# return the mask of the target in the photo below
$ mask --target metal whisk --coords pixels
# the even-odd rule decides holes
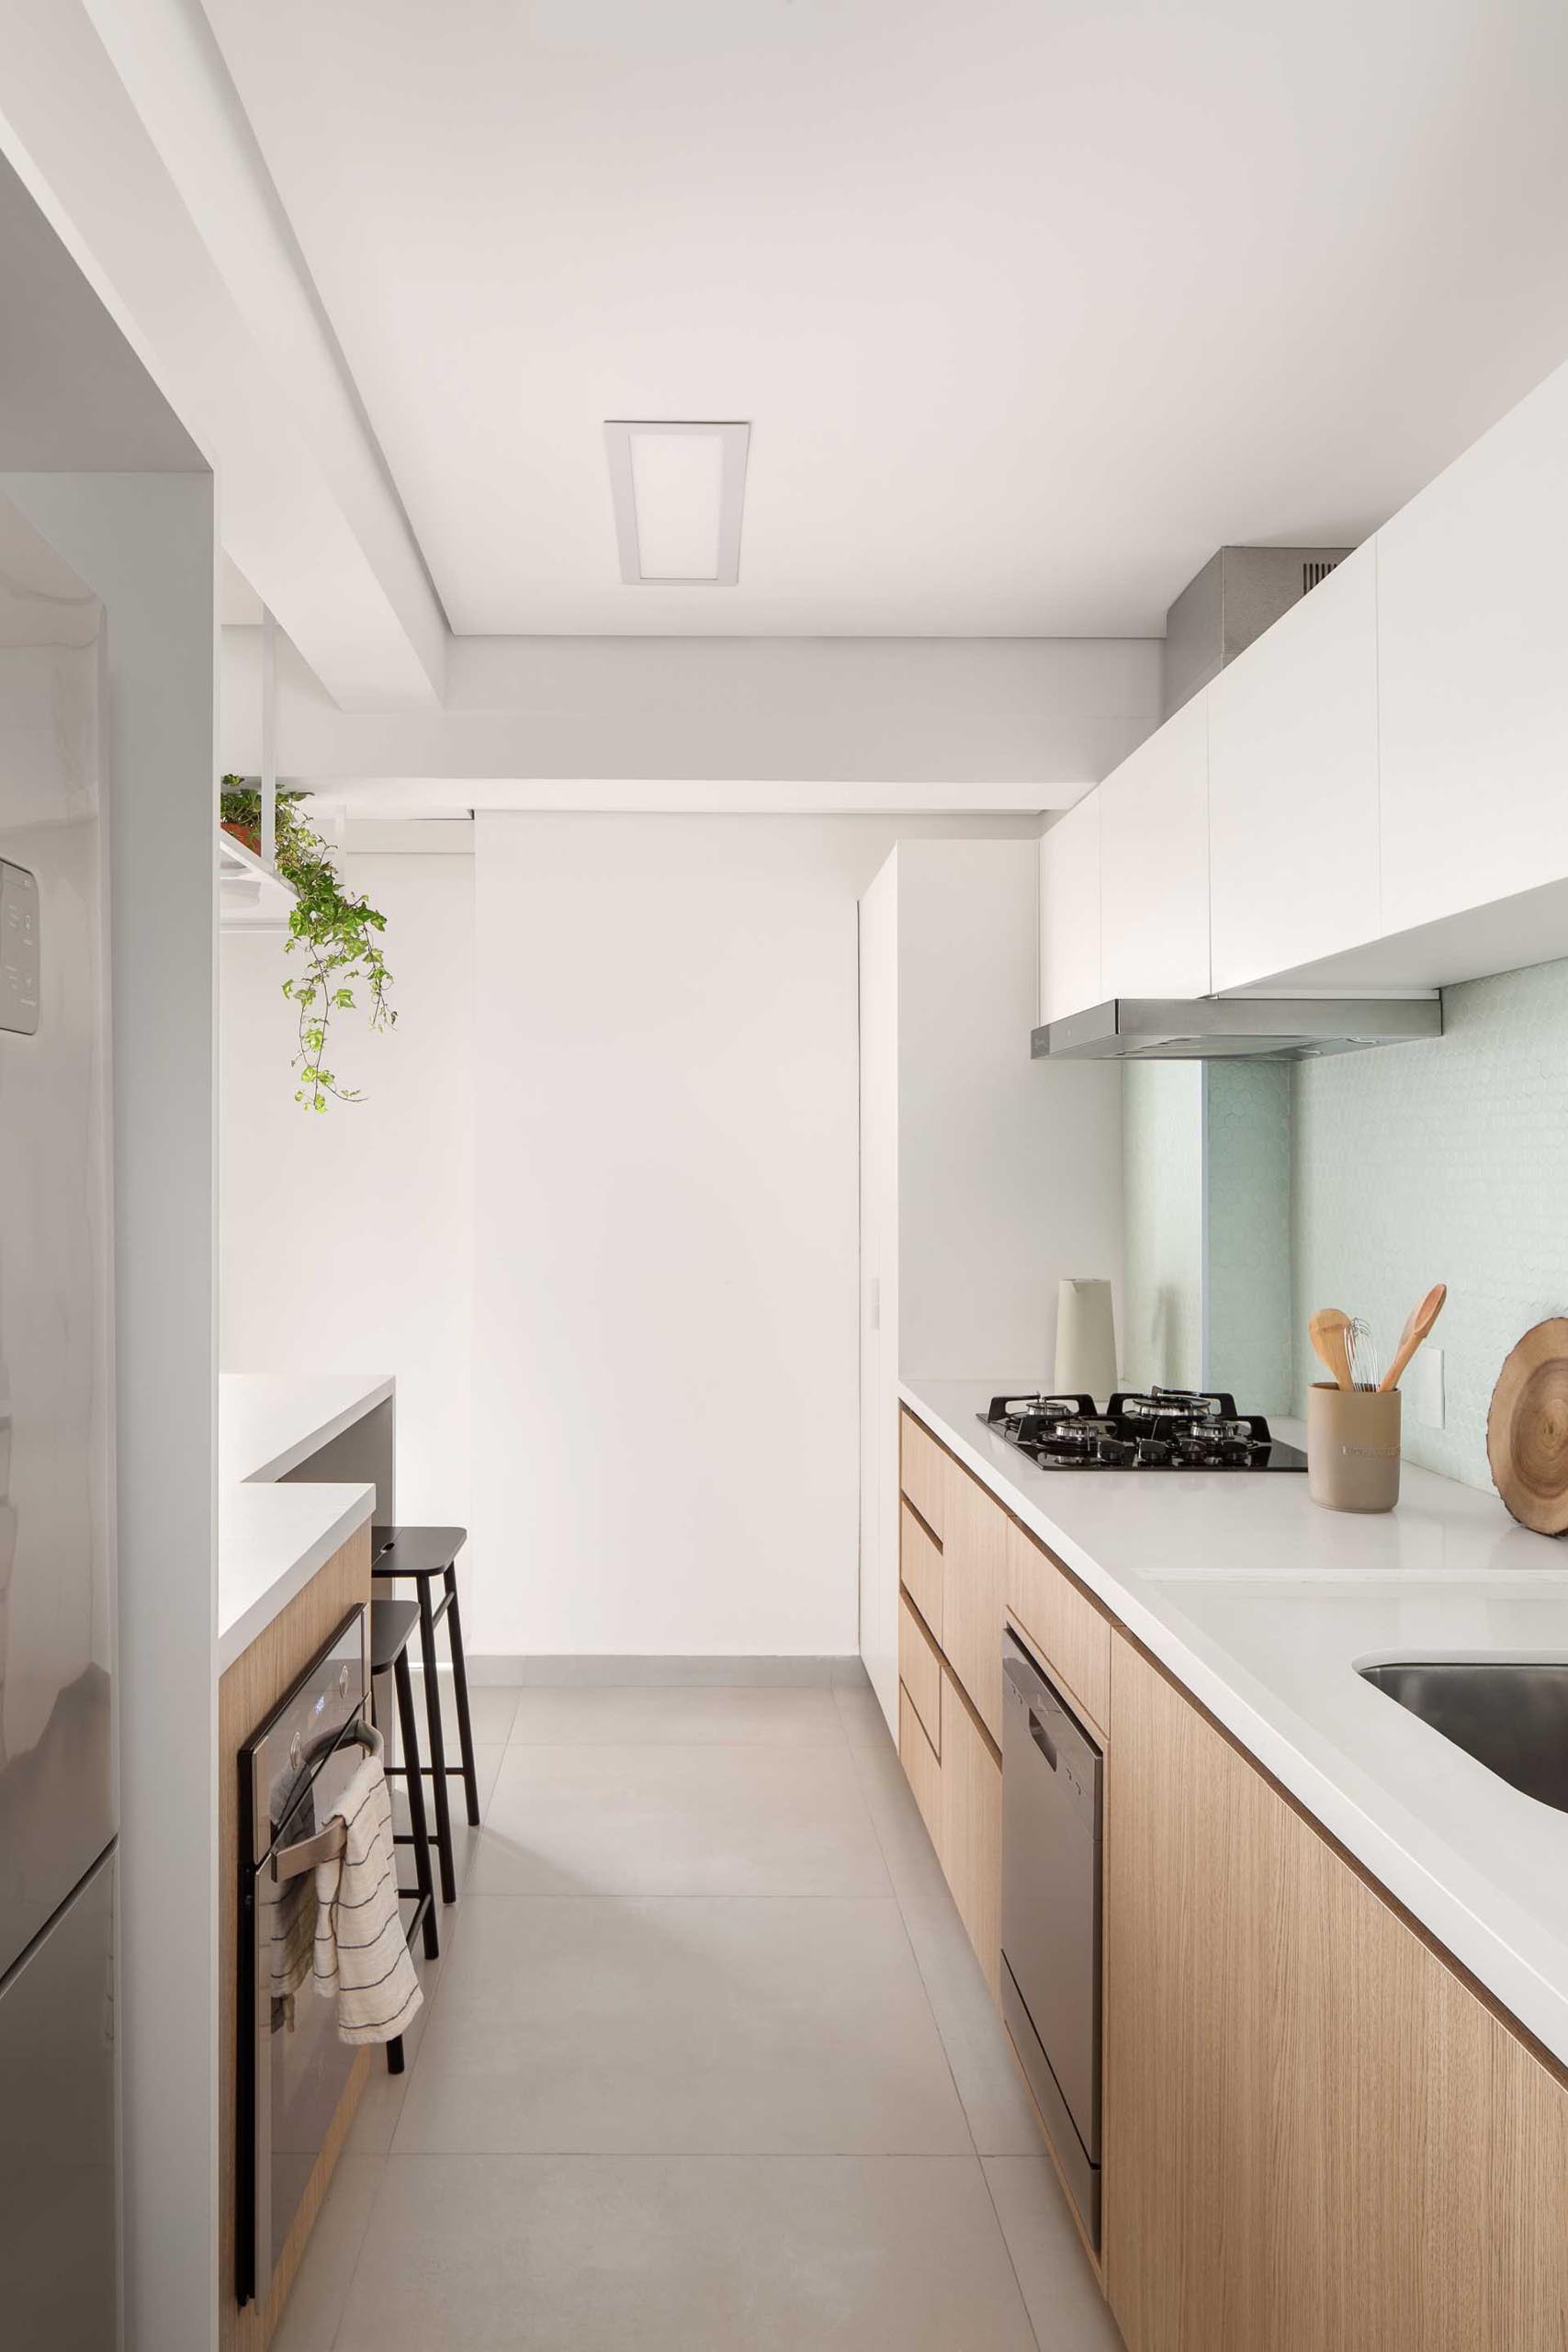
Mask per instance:
[[[1352,1385],[1355,1389],[1376,1390],[1381,1375],[1380,1358],[1371,1329],[1365,1319],[1359,1317],[1353,1319],[1348,1335],[1348,1352]]]

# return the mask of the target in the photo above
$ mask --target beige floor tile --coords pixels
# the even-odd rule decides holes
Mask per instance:
[[[946,1886],[941,1866],[891,1740],[885,1736],[849,1742],[850,1754],[896,1894],[902,1897],[925,1894]]]
[[[273,2352],[332,2352],[369,2220],[385,2159],[345,2149],[341,2156],[273,2341]]]
[[[404,2038],[404,2070],[400,2075],[388,2073],[384,2050],[373,2051],[371,2070],[350,2128],[345,2148],[357,2154],[380,2155],[389,2152],[410,2080],[429,2027],[444,1969],[451,1951],[456,1914],[447,1913],[443,1921],[443,1951],[434,1962],[425,1958],[415,1938],[416,1966],[425,2000]]]
[[[663,1687],[654,1686],[592,1687],[542,1686],[523,1690],[511,1734],[512,1744],[729,1745],[780,1747],[838,1747],[844,1736],[832,1689],[815,1687]]]
[[[468,1823],[464,1785],[459,1776],[448,1780],[448,1800],[451,1813],[455,1869],[459,1894],[464,1889],[482,1834]],[[475,1754],[476,1776],[482,1821],[486,1818],[505,1752],[503,1746],[477,1747]],[[434,1778],[427,1770],[422,1774],[428,1832],[432,1840],[432,1869],[439,1899],[439,1861],[434,1848]],[[395,1829],[401,1834],[410,1826],[406,1793],[400,1784],[394,1784],[393,1805]],[[413,1883],[414,1859],[412,1849],[402,1849],[400,1857],[400,1882],[405,1886]]]
[[[470,1678],[468,1688],[470,1718],[476,1747],[505,1744],[510,1736],[520,1693],[518,1687],[475,1683]],[[448,1762],[459,1761],[457,1705],[452,1675],[442,1669],[437,1678],[441,1691],[443,1736],[448,1746]],[[414,1694],[418,1707],[423,1747],[428,1749],[423,1674],[415,1664],[412,1676]],[[442,1628],[437,1629],[438,1654],[444,1654],[445,1645]],[[419,1656],[419,1641],[416,1630],[410,1663]]]
[[[1003,2156],[986,2158],[984,2170],[1028,2309],[1043,2352],[1123,2352],[1122,2342],[1087,2257],[1052,2164],[1047,2157]]]
[[[833,1693],[845,1735],[852,1743],[893,1746],[890,1734],[879,1702],[868,1681],[863,1678],[856,1685],[836,1685]]]
[[[512,2157],[393,2157],[387,2166],[338,2342],[339,2352],[1032,2352],[1035,2343],[986,2188],[975,2159]]]
[[[1036,2156],[1045,2146],[1036,2111],[975,1951],[945,1883],[922,1893],[905,1891],[901,1906],[914,1952],[977,2151],[982,2154]]]
[[[889,1883],[875,1832],[845,1742],[829,1747],[512,1746],[506,1750],[469,1882],[470,1894],[886,1894]]]
[[[897,1907],[891,1900],[494,1897],[469,1902],[396,2124],[394,2151],[969,2154],[972,2143]]]
[[[1043,2145],[1037,2117],[995,2004],[946,1883],[874,1696],[875,1732],[852,1744],[852,1752],[976,2145],[982,2154],[1035,2154]]]

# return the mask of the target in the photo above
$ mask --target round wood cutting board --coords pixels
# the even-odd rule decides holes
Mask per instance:
[[[1489,1463],[1499,1494],[1511,1513],[1528,1528],[1553,1536],[1568,1533],[1568,1317],[1544,1320],[1527,1332],[1506,1358],[1493,1395],[1488,1417],[1487,1445]]]

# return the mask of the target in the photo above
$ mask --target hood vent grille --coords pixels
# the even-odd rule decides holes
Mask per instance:
[[[1346,548],[1296,547],[1229,547],[1220,549],[1189,584],[1168,611],[1162,658],[1163,715],[1168,718],[1334,570],[1351,550]]]
[[[1217,999],[1175,1000],[1115,999],[1032,1031],[1032,1052],[1034,1058],[1115,1060],[1201,1060],[1236,1057],[1297,1060],[1439,1036],[1442,1033],[1442,1001],[1437,996],[1422,999]]]

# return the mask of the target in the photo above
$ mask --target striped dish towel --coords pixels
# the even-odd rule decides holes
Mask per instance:
[[[321,1996],[337,1999],[339,2038],[350,2043],[383,2043],[403,2033],[423,2002],[423,1995],[406,1943],[399,1911],[390,1799],[382,1762],[384,1745],[378,1732],[375,1742],[327,1819],[342,1819],[346,1826],[343,1857],[320,1862],[315,1870],[318,1910],[313,1962],[314,1983]]]

